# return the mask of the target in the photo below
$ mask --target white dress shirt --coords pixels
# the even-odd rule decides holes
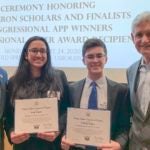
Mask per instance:
[[[95,81],[97,85],[97,92],[98,104],[98,108],[101,109],[107,109],[107,83],[106,78],[105,76]],[[88,108],[88,102],[92,87],[93,86],[90,86],[92,81],[91,79],[87,77],[85,83],[82,94],[81,98],[80,107],[81,108]]]
[[[146,115],[147,111],[150,101],[150,64],[146,65],[146,63],[145,65],[142,59],[140,67],[139,84],[137,90],[137,96],[140,103],[141,109],[144,115]]]

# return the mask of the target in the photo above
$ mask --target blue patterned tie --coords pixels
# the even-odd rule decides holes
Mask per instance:
[[[91,109],[97,109],[97,94],[96,83],[93,81],[91,84],[92,88],[91,93],[89,97],[88,108]],[[96,150],[97,148],[93,146],[86,146],[86,150]]]
[[[93,81],[91,84],[92,88],[91,93],[89,97],[88,108],[91,109],[97,109],[97,94],[96,83]]]

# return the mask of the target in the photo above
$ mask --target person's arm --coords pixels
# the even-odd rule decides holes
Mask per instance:
[[[119,89],[118,90],[116,94],[117,95],[116,98],[115,102],[116,102],[113,109],[114,109],[112,113],[112,119],[111,132],[112,130],[111,137],[111,141],[108,143],[104,143],[99,145],[98,148],[99,149],[103,150],[107,149],[116,150],[123,150],[127,148],[128,144],[128,137],[130,126],[130,122],[131,108],[129,95],[129,91],[126,84],[119,84],[119,85],[115,87]]]
[[[119,94],[119,108],[117,121],[116,132],[114,141],[118,142],[123,150],[124,149],[127,147],[129,138],[130,121],[131,113],[131,109],[130,96],[128,88],[129,87],[125,84],[123,84],[123,87],[120,93]]]
[[[14,116],[13,112],[14,114],[14,109],[11,103],[11,99],[10,97],[12,89],[12,84],[10,80],[9,79],[7,87],[6,100],[4,115],[4,128],[8,139],[11,144],[12,144],[10,136],[11,133],[14,129],[13,124],[14,126],[13,119],[14,121]]]
[[[9,80],[7,88],[7,95],[5,108],[4,119],[5,117],[4,122],[4,126],[6,133],[7,136],[10,143],[11,144],[18,144],[23,142],[27,140],[28,138],[29,140],[30,135],[27,133],[19,133],[19,134],[14,132],[14,108],[11,101],[11,97],[13,85],[11,81],[12,80]]]
[[[63,93],[62,97],[59,102],[59,118],[60,116],[59,121],[59,125],[60,131],[64,132],[66,127],[67,112],[67,108],[70,107],[70,103],[69,92],[69,87],[67,79],[65,73],[62,71],[58,72],[60,73],[60,77],[63,85]]]

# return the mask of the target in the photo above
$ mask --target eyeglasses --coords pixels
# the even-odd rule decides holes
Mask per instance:
[[[95,58],[100,59],[105,56],[107,55],[103,53],[98,53],[100,54],[97,54],[93,55],[95,54],[90,54],[85,56],[86,58],[91,60]]]
[[[41,54],[46,54],[47,52],[47,50],[43,48],[40,49],[36,48],[31,48],[33,49],[28,49],[28,51],[35,55],[39,54],[37,53],[39,52]]]

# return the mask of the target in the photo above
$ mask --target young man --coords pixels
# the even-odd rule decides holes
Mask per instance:
[[[72,107],[81,108],[88,108],[88,101],[92,89],[91,84],[93,81],[96,83],[97,99],[97,109],[110,110],[111,112],[111,139],[110,143],[105,143],[101,144],[97,147],[92,147],[92,149],[100,149],[104,150],[106,149],[117,150],[121,150],[126,148],[128,139],[128,131],[130,126],[129,115],[130,117],[130,112],[129,108],[130,103],[128,97],[128,90],[126,85],[117,83],[107,78],[104,73],[104,67],[107,61],[107,50],[105,44],[99,39],[91,38],[93,39],[89,39],[84,43],[82,51],[83,61],[87,68],[88,73],[86,78],[79,81],[70,85],[70,91],[72,103]],[[82,145],[81,147],[78,145],[73,144],[72,142],[65,138],[65,135],[62,139],[62,143],[61,144],[63,149],[67,149],[76,150],[82,149],[91,150],[91,148]]]
[[[132,27],[132,32],[131,34],[133,42],[137,50],[141,55],[141,59],[128,68],[127,75],[130,92],[131,101],[133,112],[132,126],[130,132],[130,144],[129,146],[130,150],[149,150],[150,148],[150,11],[146,12],[144,12],[136,16],[137,17],[133,20]]]
[[[4,136],[3,133],[3,116],[5,104],[6,92],[6,88],[7,78],[7,74],[1,67],[0,69],[0,150],[3,150],[4,149],[3,136]]]

